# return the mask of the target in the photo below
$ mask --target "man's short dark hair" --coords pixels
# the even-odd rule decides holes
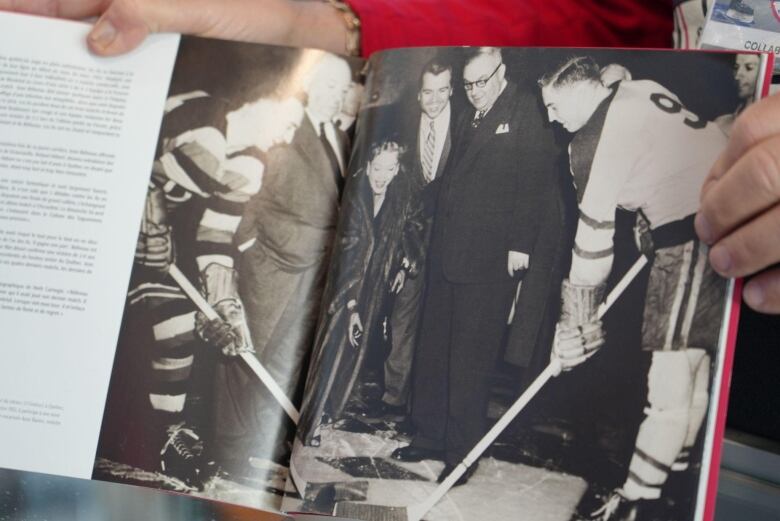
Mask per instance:
[[[601,75],[601,71],[598,65],[592,57],[588,56],[579,56],[570,58],[565,61],[552,71],[547,73],[538,80],[538,85],[543,88],[551,85],[556,88],[583,81],[591,81],[600,82]]]
[[[425,74],[431,74],[437,76],[448,70],[452,76],[453,67],[451,63],[442,60],[437,58],[434,58],[425,65],[419,77],[418,88],[421,89],[423,84],[423,78]]]

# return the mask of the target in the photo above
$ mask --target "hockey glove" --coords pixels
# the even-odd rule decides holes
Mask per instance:
[[[567,371],[585,362],[599,350],[605,344],[605,334],[601,320],[595,320],[586,324],[575,326],[568,326],[560,322],[556,328],[551,358],[558,361],[563,371]]]
[[[147,268],[163,273],[167,272],[174,260],[174,253],[170,227],[167,222],[166,202],[164,193],[160,188],[151,184],[146,199],[145,209],[137,242],[135,257],[135,262]]]
[[[211,263],[201,273],[206,299],[219,315],[221,320],[208,320],[201,312],[196,315],[196,332],[206,342],[216,346],[227,356],[235,356],[243,352],[249,352],[253,351],[249,342],[247,325],[242,304],[238,296],[237,278],[235,269],[215,263]]]

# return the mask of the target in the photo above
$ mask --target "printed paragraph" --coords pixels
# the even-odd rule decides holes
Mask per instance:
[[[7,169],[16,173],[51,174],[85,177],[92,174],[110,174],[113,170],[116,157],[111,154],[80,149],[76,150],[40,145],[0,141],[0,169]]]
[[[64,131],[119,138],[125,116],[128,97],[134,74],[126,71],[87,67],[4,55],[0,54],[0,124],[12,126]]]
[[[79,238],[0,229],[0,266],[32,268],[36,268],[52,271],[87,274],[91,274],[93,270],[97,248],[97,242],[92,240]]]
[[[29,314],[53,316],[62,316],[69,313],[80,313],[85,311],[88,299],[88,294],[77,289],[57,287],[45,285],[23,284],[0,281],[0,311],[11,311]]]
[[[71,221],[75,223],[90,223],[101,224],[103,220],[108,197],[107,191],[103,189],[62,184],[56,184],[17,178],[0,177],[0,221],[30,222],[34,220],[49,219],[60,221]]]
[[[28,400],[20,400],[0,398],[0,419],[4,420],[47,425],[60,426],[64,410],[62,406],[56,404],[35,402]]]

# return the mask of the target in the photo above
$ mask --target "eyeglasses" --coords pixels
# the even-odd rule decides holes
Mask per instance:
[[[502,61],[487,78],[469,82],[464,81],[463,86],[466,91],[471,91],[475,87],[481,89],[485,87],[488,81],[489,82],[503,64]]]

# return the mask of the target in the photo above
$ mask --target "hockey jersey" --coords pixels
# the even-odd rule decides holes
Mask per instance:
[[[612,97],[607,98],[571,143],[569,152],[580,203],[580,217],[575,242],[575,250],[570,277],[577,284],[596,285],[605,281],[611,266],[612,244],[616,208],[642,212],[652,229],[694,214],[699,206],[700,188],[715,159],[726,145],[726,138],[715,124],[701,119],[686,109],[673,93],[653,80],[619,82]],[[577,139],[581,135],[591,135],[596,139]]]

